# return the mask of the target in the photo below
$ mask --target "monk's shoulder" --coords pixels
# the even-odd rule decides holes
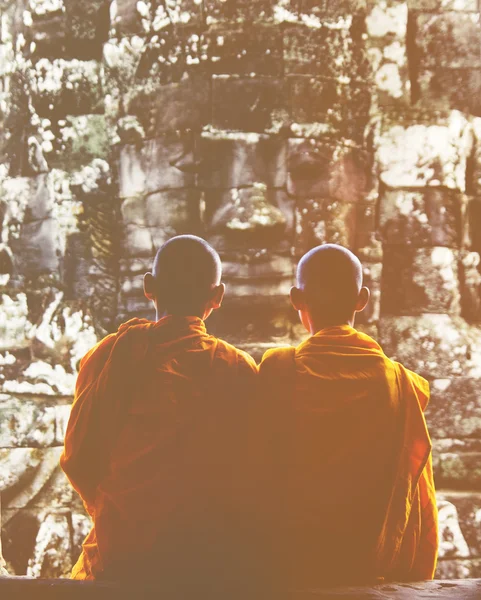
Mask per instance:
[[[79,363],[79,375],[77,381],[77,389],[81,389],[86,385],[94,380],[100,373],[108,361],[115,345],[120,341],[122,350],[129,355],[134,354],[138,346],[145,341],[145,332],[150,326],[150,322],[143,319],[133,319],[120,325],[118,331],[108,335],[101,340],[86,353]]]
[[[112,333],[103,338],[84,355],[80,362],[80,368],[82,369],[94,363],[105,363],[117,338],[118,333]]]
[[[145,328],[151,323],[144,319],[140,319],[134,318],[120,325],[118,331],[107,335],[88,351],[81,360],[79,365],[81,369],[89,366],[101,364],[103,366],[109,357],[115,342],[121,337],[125,337],[124,334],[128,332],[134,332],[147,329]],[[128,341],[131,343],[135,336],[129,335]]]
[[[258,368],[254,359],[246,352],[219,338],[214,338],[216,343],[215,359],[224,363],[228,366],[234,366],[242,372],[250,374],[250,373],[257,374]]]
[[[393,361],[397,367],[402,377],[406,378],[410,383],[414,389],[423,410],[426,408],[430,397],[430,386],[428,381],[423,377],[417,373],[405,367],[405,366],[398,362]]]
[[[268,349],[263,356],[259,368],[259,372],[264,376],[268,376],[272,374],[274,376],[280,372],[285,373],[286,369],[288,369],[294,365],[296,347],[288,346],[285,347],[281,347]]]
[[[100,341],[84,355],[79,364],[78,375],[76,383],[76,391],[77,395],[95,380],[102,371],[111,353],[114,344],[117,338],[117,334],[115,333],[107,336]]]

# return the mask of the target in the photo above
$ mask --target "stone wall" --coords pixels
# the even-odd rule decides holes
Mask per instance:
[[[174,234],[189,232],[207,237],[221,253],[228,291],[225,306],[208,321],[211,330],[260,357],[265,347],[297,342],[305,335],[287,299],[297,259],[311,246],[330,241],[347,245],[361,257],[373,298],[358,326],[380,340],[386,352],[428,378],[433,386],[428,418],[433,440],[441,522],[440,579],[481,576],[481,144],[481,27],[477,0],[315,0],[90,0],[3,0],[0,4],[0,234],[0,482],[4,555],[11,573],[61,577],[69,572],[89,524],[80,502],[59,471],[58,462],[79,359],[94,342],[131,315],[153,316],[142,294],[142,277],[157,247]]]

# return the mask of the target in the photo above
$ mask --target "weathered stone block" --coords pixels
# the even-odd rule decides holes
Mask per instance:
[[[70,415],[71,407],[69,403],[65,405],[59,405],[55,406],[54,410],[55,414],[55,445],[63,445],[68,422]]]
[[[85,511],[82,500],[78,494],[73,488],[62,470],[59,464],[53,472],[47,486],[46,484],[35,498],[34,505],[37,509],[45,511],[60,511],[64,512],[67,509],[73,512],[84,513]]]
[[[152,305],[152,303],[145,298],[141,298],[137,296],[131,297],[122,297],[119,306],[119,312],[117,318],[117,325],[132,318],[145,318],[151,320],[155,320],[155,310]]]
[[[223,134],[204,132],[199,140],[198,157],[200,163],[198,167],[199,173],[198,185],[202,188],[220,188],[225,189],[251,186],[257,183],[265,184],[267,188],[277,188],[285,185],[287,173],[286,164],[286,141],[281,138],[266,136],[253,133],[244,134],[235,132]]]
[[[467,189],[467,193],[478,197],[481,196],[481,117],[473,117],[471,121],[473,129],[474,139],[474,146],[469,165],[470,168],[467,173],[467,181],[466,185]],[[481,200],[476,200],[472,206],[476,206],[476,212],[473,216],[475,220],[480,218],[481,212],[480,204],[481,206]]]
[[[287,188],[288,193],[292,196],[314,198],[329,197],[342,203],[347,202],[355,203],[365,198],[371,185],[370,158],[368,154],[359,148],[346,146],[341,144],[335,145],[325,141],[307,140],[296,138],[290,138],[288,144],[287,167],[288,171]]]
[[[301,256],[311,248],[324,243],[337,243],[351,248],[355,245],[356,225],[355,221],[356,211],[355,203],[342,203],[338,201],[328,199],[310,200],[299,200],[296,206],[296,228],[295,251],[297,256]]]
[[[341,86],[336,79],[322,79],[309,76],[292,76],[288,79],[291,107],[291,112],[293,120],[301,122],[314,122],[318,121],[325,122],[334,111],[338,108],[341,101]]]
[[[477,534],[479,529],[477,514],[481,505],[479,493],[451,492],[437,492],[437,500],[439,515],[439,556],[436,577],[450,579],[455,578],[474,577],[478,576],[481,565],[481,561],[478,559],[480,547]]]
[[[360,200],[357,205],[356,226],[356,239],[355,248],[363,254],[363,249],[371,246],[376,243],[377,233],[377,202],[368,199],[364,201]]]
[[[407,367],[430,379],[443,378],[460,375],[477,378],[481,376],[481,334],[474,329],[468,327],[463,319],[446,315],[426,314],[418,317],[398,316],[392,317],[382,316],[379,323],[380,342],[384,350],[389,357],[402,363]]]
[[[289,343],[292,324],[293,310],[290,306],[287,296],[270,301],[259,298],[251,303],[250,311],[240,310],[240,298],[235,298],[231,295],[225,299],[221,310],[215,311],[209,319],[208,324],[209,331],[216,335],[226,339],[235,344],[240,343],[244,345],[255,342],[262,338],[266,345],[270,344]],[[261,331],[262,335],[257,334]]]
[[[231,246],[226,239],[223,244],[215,244],[222,238],[212,234],[207,236],[207,240],[219,250],[223,265],[223,280],[228,284],[228,297],[235,298],[244,297],[244,303],[247,297],[252,299],[264,297],[266,298],[281,297],[286,300],[294,280],[294,268],[288,250],[284,249],[282,244],[267,253],[260,244],[259,239],[265,238],[265,234],[254,240],[255,245],[249,246],[248,241],[243,245],[237,245],[231,241]]]
[[[109,160],[110,142],[107,121],[104,115],[82,115],[77,117],[71,116],[62,121],[62,125],[56,124],[56,137],[53,144],[52,152],[48,154],[49,163],[51,167],[62,170],[65,172],[83,167],[95,159]]]
[[[221,27],[213,29],[208,34],[210,39],[209,52],[212,72],[218,74],[236,74],[246,76],[253,74],[278,77],[282,75],[283,65],[283,58],[282,35],[280,30],[268,26],[250,25],[239,28],[225,29]]]
[[[135,276],[127,277],[122,280],[121,293],[125,296],[136,296],[141,299],[143,295],[143,276],[139,275],[140,276]]]
[[[119,169],[119,194],[121,198],[126,198],[158,191],[175,188],[192,187],[194,183],[194,173],[183,170],[183,164],[188,154],[193,152],[192,137],[188,134],[169,133],[146,142],[140,147],[133,145],[127,145],[120,148]]]
[[[235,129],[246,131],[262,132],[273,125],[278,113],[286,109],[287,102],[285,84],[281,79],[262,77],[248,78],[240,78],[225,76],[215,76],[212,82],[213,120],[213,126],[223,129]]]
[[[156,249],[170,237],[186,232],[200,229],[200,210],[199,206],[200,194],[197,190],[192,190],[172,191],[166,190],[166,191],[155,193],[147,196],[145,206],[145,218],[146,224],[156,231],[153,238],[157,238],[161,233],[163,241],[158,240],[155,244]]]
[[[330,187],[331,171],[335,162],[336,149],[334,145],[324,142],[319,142],[315,140],[307,140],[296,138],[289,138],[288,143],[287,167],[288,173],[287,190],[290,195],[301,197],[329,197]]]
[[[0,349],[7,349],[24,348],[29,345],[28,332],[30,324],[28,321],[28,311],[27,298],[25,293],[16,293],[14,294],[2,294],[0,306]]]
[[[349,31],[343,28],[313,28],[302,25],[289,25],[284,32],[284,57],[286,74],[322,75],[328,78],[337,78],[343,75],[348,75],[349,64],[351,60],[350,47],[350,36]]]
[[[438,440],[434,438],[433,443],[433,466],[435,474],[436,485],[440,488],[455,489],[464,489],[479,490],[481,487],[481,440],[477,439],[467,439],[463,440],[445,439]]]
[[[232,189],[228,191],[209,194],[206,204],[205,220],[207,233],[215,248],[222,252],[234,253],[230,260],[238,253],[240,264],[238,268],[242,269],[242,263],[261,264],[267,275],[269,261],[266,246],[270,247],[270,254],[275,254],[279,251],[286,252],[290,251],[294,225],[294,203],[283,190],[268,189],[264,184],[256,184],[248,188]]]
[[[23,223],[30,223],[43,220],[52,217],[54,205],[54,198],[51,183],[47,175],[42,173],[36,177],[30,178],[22,178],[10,179],[2,185],[1,196],[1,200],[5,205],[3,213],[3,227],[8,230],[5,231],[6,243],[11,238],[18,238],[21,234],[21,227]]]
[[[181,25],[172,28],[169,18],[165,16],[166,22],[165,26],[160,28],[159,32],[151,35],[148,40],[135,35],[129,43],[123,38],[120,43],[111,42],[109,46],[112,69],[111,75],[115,82],[116,79],[127,100],[132,94],[133,90],[125,86],[125,82],[119,81],[119,77],[125,69],[124,60],[126,49],[137,58],[129,65],[130,79],[131,84],[137,88],[136,93],[143,91],[147,94],[160,85],[180,82],[186,78],[201,76],[210,73],[209,48],[210,40],[203,35],[203,27],[199,26]],[[163,11],[165,15],[165,6],[159,5],[157,10]],[[127,57],[127,65],[132,61]]]
[[[437,246],[458,247],[461,240],[463,197],[457,192],[444,188],[436,188],[432,187],[422,191],[392,190],[386,189],[383,193],[379,205],[379,222],[381,238],[385,244],[399,244],[417,246]]]
[[[467,113],[479,116],[481,115],[481,104],[480,100],[481,86],[481,68],[452,68],[439,65],[428,69],[421,69],[417,78],[421,104],[432,110],[436,108],[442,110],[448,107]]]
[[[299,123],[324,123],[338,131],[347,138],[352,138],[353,122],[357,122],[358,129],[361,122],[367,123],[371,100],[371,94],[366,83],[350,81],[349,82],[317,77],[296,75],[288,77],[291,114],[293,121]]]
[[[51,61],[43,58],[36,62],[31,72],[32,102],[39,116],[49,118],[53,120],[61,119],[67,115],[76,115],[94,113],[102,113],[104,109],[103,98],[101,92],[99,64],[95,61],[90,61],[55,59]]]
[[[66,19],[66,47],[68,55],[79,58],[83,60],[100,59],[102,55],[102,43],[108,39],[110,26],[110,3],[102,0],[64,0]]]
[[[58,469],[58,463],[62,448],[9,448],[0,450],[0,491],[2,495],[2,514],[4,509],[8,511],[7,516],[2,519],[2,526],[7,523],[9,518],[13,518],[18,510],[26,508],[43,489],[56,469]]]
[[[196,76],[177,82],[157,86],[151,91],[147,88],[141,87],[138,92],[129,103],[128,111],[137,118],[146,135],[155,135],[170,130],[185,130],[189,129],[198,130],[208,123],[211,117],[210,94],[210,82],[206,77]]]
[[[409,75],[406,42],[404,38],[394,39],[386,38],[371,38],[368,43],[368,48],[366,55],[370,63],[373,82],[377,89],[377,101],[380,107],[390,106],[402,108],[409,104],[411,99],[411,83]]]
[[[67,512],[50,512],[42,515],[39,528],[35,542],[35,552],[28,562],[27,575],[35,577],[67,577],[73,566],[72,560],[71,535],[70,525]]]
[[[2,511],[11,504],[11,499],[5,494],[5,490],[15,488],[26,474],[30,475],[34,473],[40,463],[41,455],[38,450],[31,448],[0,448],[0,463],[2,467],[2,471],[0,475],[0,491],[2,491]],[[1,524],[4,525],[4,520]]]
[[[26,277],[35,277],[47,273],[57,274],[60,266],[59,257],[55,241],[55,237],[57,222],[52,218],[47,218],[42,220],[24,223],[21,228],[21,232],[19,238],[11,241],[11,247],[16,259],[16,266],[20,274]]]
[[[200,227],[200,209],[199,205],[200,193],[194,190],[184,190],[172,191],[166,190],[146,196],[139,196],[127,199],[121,204],[122,218],[125,227],[124,234],[124,255],[132,257],[137,256],[152,257],[160,246],[171,237],[184,233],[192,233],[198,231]]]
[[[383,256],[383,248],[382,243],[378,240],[376,235],[374,233],[366,244],[362,247],[356,246],[355,252],[361,262],[366,261],[364,262],[374,263],[378,262],[382,264]]]
[[[43,402],[24,399],[20,400],[8,395],[2,394],[0,398],[0,447],[4,448],[27,447],[38,447],[55,445],[55,408]]]
[[[477,437],[481,435],[481,379],[475,378],[458,377],[447,379],[436,379],[431,382],[431,398],[426,413],[426,417],[431,435],[437,438]]]
[[[442,247],[415,249],[404,246],[385,246],[382,279],[382,315],[420,315],[424,313],[433,313],[455,315],[460,315],[460,301],[458,271],[458,253],[448,248]]]
[[[273,17],[274,12],[274,8],[276,4],[275,0],[260,0],[254,3],[248,0],[206,0],[204,3],[205,16],[207,24],[212,24],[217,22],[230,21],[244,22],[259,21],[264,22]]]
[[[463,252],[461,255],[460,267],[461,293],[461,303],[463,316],[468,322],[477,323],[481,321],[481,274],[479,269],[480,263],[480,256],[478,252]]]
[[[375,142],[379,176],[382,182],[393,188],[405,188],[431,186],[440,186],[465,191],[466,179],[466,164],[473,147],[472,131],[465,117],[457,111],[452,111],[447,119],[440,120],[434,125],[415,124],[411,125],[404,125],[384,123]]]
[[[440,14],[419,14],[416,19],[416,41],[421,55],[420,59],[422,67],[439,66],[445,66],[453,68],[474,67],[481,67],[481,49],[479,43],[481,31],[478,13],[445,12]]]
[[[112,11],[112,24],[118,36],[137,35],[145,34],[145,30],[142,21],[142,16],[137,7],[137,2],[130,0],[116,0],[114,8]]]
[[[408,6],[406,2],[396,0],[382,3],[374,2],[369,2],[370,11],[366,19],[367,31],[369,36],[373,38],[383,38],[387,36],[391,39],[404,39],[406,35],[408,11]]]
[[[34,10],[31,14],[32,23],[28,28],[33,42],[35,43],[35,55],[45,58],[61,58],[65,56],[65,45],[67,28],[66,15],[60,8],[50,13],[37,14]]]
[[[139,259],[127,259],[121,258],[119,262],[120,266],[120,274],[122,275],[134,273],[140,274],[141,273],[145,273],[145,271],[150,269],[153,263],[147,259],[137,258]]]
[[[2,537],[4,557],[7,563],[7,568],[10,575],[26,575],[29,560],[35,551],[35,542],[39,527],[39,518],[36,511],[27,509],[15,512],[13,517],[11,511],[2,506]]]
[[[440,560],[437,565],[435,576],[436,579],[445,580],[453,580],[472,579],[479,578],[481,574],[481,560],[477,558],[471,559],[454,559]],[[443,585],[444,581],[440,584]]]
[[[340,17],[349,17],[358,12],[364,13],[366,6],[366,0],[343,0],[333,3],[328,0],[301,0],[297,3],[297,7],[292,6],[292,11],[296,8],[300,16],[304,15],[307,17],[316,17],[321,20],[338,18],[340,22]]]
[[[408,8],[412,10],[425,11],[440,12],[441,10],[448,11],[475,12],[478,10],[478,5],[477,0],[407,0]]]
[[[142,256],[147,257],[153,256],[155,252],[152,237],[152,233],[150,228],[145,226],[131,224],[127,224],[124,229],[123,240],[124,255],[128,257]]]
[[[175,0],[168,3],[155,4],[148,2],[138,2],[131,0],[117,0],[115,9],[111,11],[113,18],[112,23],[118,36],[126,36],[133,35],[142,36],[149,34],[159,33],[172,26],[198,25],[202,20],[202,3],[197,0]]]
[[[439,547],[439,559],[466,558],[470,556],[470,552],[459,523],[458,513],[455,505],[444,499],[438,497],[437,505],[438,509],[439,529],[439,536],[440,540]]]
[[[16,371],[14,379],[6,379],[3,383],[3,391],[15,394],[53,396],[69,395],[73,394],[75,383],[75,375],[67,370],[63,365],[57,364],[54,366],[44,360],[34,360],[22,371]],[[54,354],[51,350],[46,348],[36,340],[37,352],[40,356],[47,354]],[[72,348],[68,348],[70,350],[65,358],[70,358],[73,363],[77,362],[75,358],[71,358]],[[95,335],[92,339],[96,340]]]
[[[438,498],[443,499],[455,505],[457,512],[463,536],[469,549],[470,555],[476,557],[480,555],[481,547],[481,530],[479,526],[481,519],[481,494],[478,492],[453,492],[444,492],[438,493]]]

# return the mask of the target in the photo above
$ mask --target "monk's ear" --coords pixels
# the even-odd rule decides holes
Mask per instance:
[[[290,290],[290,297],[291,303],[295,310],[298,311],[305,309],[304,295],[303,291],[297,287],[293,286]]]
[[[225,283],[221,283],[214,287],[212,291],[211,302],[211,306],[213,309],[217,309],[221,306],[225,292]]]
[[[147,299],[151,301],[155,301],[155,296],[154,292],[155,286],[155,280],[152,274],[149,272],[144,275],[143,285],[144,283],[144,294]]]
[[[365,308],[369,301],[370,297],[370,291],[367,287],[363,286],[360,291],[359,294],[355,309],[355,312],[361,312]]]

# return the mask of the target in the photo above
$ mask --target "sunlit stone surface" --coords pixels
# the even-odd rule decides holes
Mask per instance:
[[[211,330],[259,356],[268,346],[298,342],[305,334],[287,300],[298,257],[315,245],[333,241],[348,246],[359,254],[373,299],[358,325],[381,341],[386,352],[431,380],[432,400],[427,415],[434,442],[434,460],[439,496],[441,540],[439,578],[481,577],[481,109],[480,18],[474,0],[345,0],[334,2],[275,0],[168,0],[162,3],[131,0],[8,0],[1,4],[0,59],[0,478],[3,550],[9,573],[51,577],[68,575],[89,525],[80,501],[59,471],[58,462],[80,357],[100,338],[130,316],[153,316],[142,292],[142,274],[149,268],[155,249],[172,235],[188,232],[205,236],[221,253],[228,292],[224,307],[209,320]]]

